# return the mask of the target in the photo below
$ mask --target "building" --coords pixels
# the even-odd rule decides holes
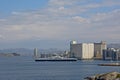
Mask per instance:
[[[97,59],[102,59],[103,51],[105,49],[107,49],[107,45],[105,41],[101,41],[100,43],[94,43],[94,57]]]
[[[36,47],[34,50],[34,57],[37,57],[38,51]]]
[[[34,57],[37,58],[42,56],[40,55],[38,49],[36,47],[34,50]]]
[[[120,60],[120,50],[119,49],[109,48],[104,50],[103,51],[103,60]]]
[[[71,41],[70,46],[70,57],[76,58],[79,59],[92,59],[94,56],[94,44],[92,43],[81,43],[79,44],[75,41]]]

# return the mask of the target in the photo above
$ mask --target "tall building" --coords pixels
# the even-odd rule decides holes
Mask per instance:
[[[70,44],[70,50],[69,57],[70,57],[74,58],[75,56],[74,57],[75,54],[73,50],[73,45],[75,47],[76,44],[77,46],[77,42],[75,41],[71,41]]]
[[[82,43],[78,44],[76,41],[72,41],[70,44],[70,57],[73,57],[79,59],[92,59],[94,56],[94,44],[92,43]]]
[[[103,51],[105,49],[107,49],[107,46],[105,41],[101,41],[100,43],[94,43],[94,57],[97,58],[102,59]]]
[[[34,57],[37,57],[38,55],[38,51],[36,47],[34,50]]]
[[[109,48],[105,50],[103,50],[103,60],[120,60],[120,50],[119,49]]]

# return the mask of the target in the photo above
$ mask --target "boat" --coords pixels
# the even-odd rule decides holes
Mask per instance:
[[[97,64],[100,66],[120,66],[120,63],[107,63],[109,64],[105,63],[107,64]]]
[[[77,58],[71,58],[59,57],[49,57],[47,58],[35,58],[35,61],[77,61]]]

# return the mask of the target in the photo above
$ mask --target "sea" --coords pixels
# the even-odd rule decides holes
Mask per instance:
[[[99,66],[96,64],[105,63],[111,63],[115,61],[110,61],[94,60],[84,60],[73,62],[42,62],[35,62],[33,58],[34,57],[26,56],[17,56],[15,57],[0,57],[0,80],[86,80],[83,78],[90,76],[96,75],[97,74],[106,73],[114,71],[120,72],[120,67],[118,66]]]

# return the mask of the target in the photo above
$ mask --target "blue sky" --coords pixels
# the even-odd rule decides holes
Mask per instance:
[[[11,12],[16,11],[26,11],[35,10],[46,7],[47,6],[48,0],[35,0],[37,1],[31,0],[0,0],[0,12],[4,15],[2,16],[7,16],[11,14]]]
[[[120,0],[0,0],[0,48],[36,48],[34,47],[41,48],[69,48],[69,42],[72,40],[76,40],[79,42],[99,42],[102,40],[106,41],[109,43],[119,43],[120,39]]]

